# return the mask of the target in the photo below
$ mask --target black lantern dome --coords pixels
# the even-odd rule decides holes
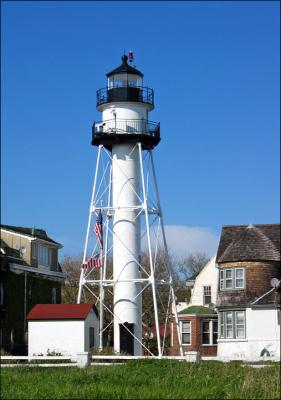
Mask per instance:
[[[126,73],[138,75],[141,77],[145,76],[140,71],[133,67],[129,65],[128,65],[127,61],[128,59],[127,55],[124,54],[121,59],[123,61],[121,65],[105,75],[108,77],[110,77],[115,74]]]

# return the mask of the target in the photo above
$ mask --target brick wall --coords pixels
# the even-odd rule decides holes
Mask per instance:
[[[194,315],[193,316],[189,315],[191,316],[181,317],[179,321],[191,321],[191,345],[183,345],[183,352],[190,351],[195,351],[200,352],[201,356],[216,356],[217,352],[217,346],[207,345],[202,345],[201,330],[201,320],[217,320],[217,317],[198,316]],[[173,344],[171,345],[170,354],[176,356],[180,355],[180,351],[178,341],[178,337],[176,325],[175,318],[171,318],[171,329],[173,337]]]

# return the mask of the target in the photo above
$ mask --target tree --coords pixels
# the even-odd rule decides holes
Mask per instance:
[[[79,286],[80,271],[82,260],[82,256],[77,256],[73,257],[69,256],[65,256],[61,262],[61,267],[63,271],[68,275],[66,279],[65,284],[62,288],[62,303],[77,303],[77,297]]]
[[[189,301],[191,294],[191,288],[186,288],[186,281],[189,279],[195,279],[210,259],[206,253],[196,252],[198,253],[190,253],[185,257],[181,258],[178,263],[177,273],[180,283],[177,292],[177,297],[178,301]]]
[[[202,253],[199,252],[195,253],[189,254],[185,257],[181,258],[178,264],[178,270],[182,277],[185,281],[189,279],[195,279],[196,277],[210,259],[210,257],[208,257],[206,253]]]
[[[62,288],[62,303],[77,303],[78,292],[79,288],[79,283],[81,268],[82,260],[82,256],[65,256],[61,262],[61,266],[63,271],[67,273],[67,278],[65,284]],[[98,297],[96,298],[90,291],[84,288],[82,293],[81,300],[82,303],[89,303],[95,304],[99,311],[99,303],[97,300],[99,297],[99,286],[91,286],[90,290]],[[104,293],[105,295],[104,299],[104,303],[112,312],[112,288],[107,288]],[[108,324],[112,319],[112,315],[105,307],[104,312],[104,326]],[[112,261],[110,257],[108,260],[108,271],[112,271]],[[94,274],[98,273],[99,277],[99,271],[95,271]],[[96,279],[98,279],[96,275]]]

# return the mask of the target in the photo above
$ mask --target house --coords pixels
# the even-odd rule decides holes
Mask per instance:
[[[88,351],[92,348],[98,348],[99,340],[99,328],[98,313],[96,307],[91,304],[36,304],[27,315],[28,325],[28,356],[32,356],[41,354],[45,355],[54,354],[75,356],[79,353]]]
[[[61,286],[64,281],[66,276],[61,269],[58,260],[58,252],[63,246],[49,237],[44,230],[40,229],[21,227],[6,225],[1,225],[1,278],[0,297],[1,303],[0,314],[1,318],[0,343],[1,347],[8,352],[15,354],[25,354],[27,350],[27,328],[26,315],[35,304],[40,303],[61,303]]]
[[[261,224],[254,225],[223,226],[216,260],[219,271],[219,287],[217,301],[219,320],[218,358],[222,360],[247,360],[252,361],[259,360],[265,357],[275,360],[280,360],[280,224]]]
[[[216,257],[214,255],[197,276],[195,280],[187,281],[187,287],[193,286],[189,303],[178,303],[177,307],[179,322],[179,330],[181,337],[184,354],[193,351],[199,352],[201,356],[215,356],[217,353],[217,331],[218,329],[217,314],[214,310],[217,296],[218,276],[218,272],[215,261]],[[171,355],[180,355],[178,340],[177,326],[173,315],[171,319]]]

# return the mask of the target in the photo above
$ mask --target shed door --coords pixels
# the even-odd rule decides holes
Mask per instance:
[[[124,323],[125,327],[121,324],[119,324],[120,328],[120,352],[125,352],[131,355],[134,355],[134,337],[131,335],[134,334],[134,324],[126,322]]]

